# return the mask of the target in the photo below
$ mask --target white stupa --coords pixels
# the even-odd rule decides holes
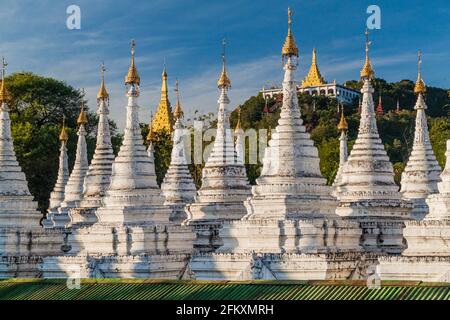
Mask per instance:
[[[371,82],[374,77],[374,74],[369,57],[369,49],[368,32],[366,30],[366,58],[361,74],[363,85],[361,91],[363,95],[361,117],[357,139],[347,160],[344,165],[340,182],[335,188],[339,203],[336,213],[342,216],[353,218],[360,222],[363,233],[362,244],[367,251],[374,251],[399,252],[405,248],[405,244],[402,234],[405,220],[410,219],[410,213],[411,204],[402,200],[397,186],[394,181],[393,167],[388,157],[378,133],[372,95],[374,91]]]
[[[5,69],[7,64],[3,58],[2,63],[0,93],[0,229],[9,227],[26,228],[39,227],[39,222],[42,216],[37,210],[37,203],[33,201],[33,197],[30,193],[25,175],[17,161],[13,146],[13,140],[11,134],[11,121],[9,115],[9,108],[8,103],[11,97],[6,87],[5,80]],[[2,242],[0,240],[0,247]]]
[[[340,121],[337,127],[341,133],[339,139],[339,163],[338,170],[335,177],[333,184],[333,194],[336,195],[336,186],[340,183],[342,175],[343,168],[346,161],[348,157],[348,138],[347,134],[348,128],[348,124],[345,118],[344,114],[343,105],[341,111],[341,116]]]
[[[84,102],[82,102],[81,110],[77,120],[78,127],[78,139],[74,166],[65,187],[64,194],[64,200],[58,209],[57,213],[53,214],[51,218],[53,222],[54,227],[66,227],[70,225],[69,211],[73,208],[78,208],[83,197],[83,189],[84,181],[88,168],[86,137],[85,125],[87,124],[87,116],[84,107]]]
[[[140,92],[140,79],[135,65],[133,45],[131,63],[125,82],[128,86],[127,96],[128,100],[125,132],[120,150],[113,163],[111,181],[110,186],[103,200],[104,205],[97,210],[97,217],[101,223],[144,223],[169,222],[170,210],[163,206],[164,197],[156,181],[154,163],[148,154],[143,143],[139,121],[139,111],[138,99]]]
[[[101,68],[102,74],[102,79],[100,88],[97,97],[98,109],[97,113],[99,117],[98,122],[96,148],[84,182],[83,199],[80,204],[80,207],[85,208],[96,208],[102,206],[102,200],[109,186],[112,172],[112,166],[114,159],[113,149],[112,148],[108,117],[109,113],[109,95],[106,89],[104,78],[104,64]]]
[[[65,127],[65,122],[63,118],[63,123],[60,135],[59,137],[61,144],[60,148],[59,163],[57,178],[54,188],[50,195],[49,207],[46,218],[42,223],[45,228],[54,228],[53,219],[53,215],[58,213],[58,209],[64,200],[65,194],[65,187],[69,178],[69,171],[67,149],[66,144],[67,146],[68,137],[67,130]]]
[[[216,233],[216,229],[223,221],[240,219],[247,213],[243,202],[250,194],[250,186],[246,174],[244,165],[238,161],[229,120],[230,112],[228,108],[230,101],[228,97],[227,92],[231,86],[231,82],[228,76],[225,63],[225,55],[223,55],[223,65],[221,74],[218,81],[218,85],[220,92],[216,135],[213,147],[204,167],[202,173],[202,184],[193,203],[186,206],[188,217],[185,223],[196,226],[199,236],[197,247],[204,247],[209,248],[218,246],[217,239],[212,235]]]
[[[161,188],[165,198],[164,204],[172,210],[170,220],[176,223],[180,223],[187,218],[185,210],[185,205],[193,202],[196,192],[196,188],[188,166],[185,144],[190,142],[190,133],[185,129],[182,121],[183,117],[183,112],[180,104],[178,82],[177,80],[176,86],[177,102],[175,110],[173,114],[175,121],[173,135],[173,145],[171,155],[171,161],[163,182]]]
[[[425,200],[429,194],[438,193],[437,184],[440,180],[439,176],[441,172],[441,168],[438,163],[434,154],[430,141],[425,111],[427,108],[424,98],[426,91],[426,87],[421,77],[420,67],[421,63],[421,54],[419,51],[418,76],[414,90],[418,95],[415,107],[416,111],[416,120],[413,147],[408,162],[402,175],[401,186],[401,192],[403,197],[413,202],[414,206],[412,212],[413,217],[418,220],[423,219],[429,210]]]

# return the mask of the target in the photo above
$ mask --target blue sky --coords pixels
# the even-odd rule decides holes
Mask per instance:
[[[141,121],[147,121],[151,110],[155,110],[159,100],[160,76],[165,58],[169,77],[170,98],[174,104],[174,79],[179,78],[182,104],[189,118],[197,108],[200,112],[216,112],[218,93],[216,83],[220,68],[221,38],[227,38],[227,58],[233,86],[230,95],[233,106],[241,103],[264,86],[279,85],[282,79],[280,51],[286,32],[286,12],[289,5],[294,11],[293,30],[301,56],[297,79],[304,77],[310,62],[312,48],[316,47],[320,71],[329,82],[335,79],[339,82],[357,78],[364,59],[364,31],[368,5],[375,4],[381,7],[381,29],[371,31],[371,55],[376,75],[391,81],[416,78],[416,53],[419,48],[423,51],[423,76],[428,85],[450,88],[450,5],[447,0],[423,1],[345,1],[341,0],[305,1],[218,1],[212,0],[90,1],[80,0],[62,1],[0,0],[0,55],[6,56],[9,63],[8,73],[25,70],[63,80],[75,87],[86,89],[90,107],[95,108],[95,97],[99,83],[99,66],[104,59],[107,68],[106,81],[111,97],[111,116],[122,129],[125,119],[125,103],[123,80],[129,64],[129,42],[131,38],[137,39],[136,60],[141,77]],[[81,30],[68,30],[66,26],[66,9],[71,3],[81,7]]]

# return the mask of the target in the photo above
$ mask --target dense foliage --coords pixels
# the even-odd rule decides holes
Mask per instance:
[[[57,175],[60,142],[58,138],[61,129],[62,117],[65,116],[69,134],[68,148],[69,160],[69,167],[72,168],[74,162],[77,139],[76,130],[76,120],[79,113],[83,96],[82,92],[61,81],[36,75],[32,73],[15,73],[6,78],[7,87],[12,96],[10,104],[11,129],[17,158],[27,178],[30,191],[38,202],[39,209],[43,212],[47,209],[50,193],[56,181]],[[97,119],[97,115],[86,106],[88,121],[86,128],[87,132],[88,157],[90,160],[95,149],[95,138]],[[116,124],[110,121],[113,136],[114,148],[116,151],[121,140],[120,136],[116,135]]]

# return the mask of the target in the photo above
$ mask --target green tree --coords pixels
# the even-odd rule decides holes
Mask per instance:
[[[77,141],[76,128],[76,120],[79,113],[81,103],[84,98],[82,92],[61,81],[26,72],[12,74],[6,78],[6,84],[12,96],[10,117],[12,122],[11,129],[17,158],[27,178],[30,191],[38,202],[39,210],[45,212],[48,206],[49,197],[57,178],[58,162],[60,142],[58,137],[61,129],[61,123],[63,114],[66,118],[66,123],[69,133],[68,149],[69,159],[69,168],[73,166]],[[98,116],[90,111],[86,104],[88,118],[87,133],[88,157],[91,158],[95,148],[95,133]],[[113,138],[116,143],[120,141],[120,136],[115,136],[116,124],[110,121]]]

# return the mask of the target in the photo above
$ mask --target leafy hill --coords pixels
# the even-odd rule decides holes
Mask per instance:
[[[415,113],[414,108],[416,97],[413,92],[414,82],[407,80],[403,80],[393,83],[388,83],[382,79],[376,79],[373,84],[376,89],[374,96],[375,105],[377,103],[380,89],[382,93],[382,102],[385,115],[378,117],[378,129],[388,155],[394,166],[396,182],[400,182],[401,173],[407,161],[412,147],[415,123]],[[305,125],[319,151],[321,172],[330,185],[334,179],[339,163],[339,146],[337,125],[339,118],[337,99],[321,96],[312,97],[306,94],[298,94],[299,104]],[[430,140],[439,163],[443,168],[445,161],[445,141],[450,138],[450,98],[446,89],[427,87],[426,103],[428,107],[427,112],[429,118]],[[260,93],[250,98],[241,105],[241,124],[244,129],[276,128],[281,102],[276,99],[272,99],[267,102],[271,113],[267,114],[263,112],[266,102]],[[356,138],[359,124],[358,101],[354,101],[352,104],[343,106],[349,125],[349,151]],[[247,165],[249,179],[253,184],[261,169],[261,164],[254,165]],[[346,85],[357,90],[361,89],[361,82],[355,81],[347,81]],[[231,125],[235,126],[237,119],[237,114],[235,110],[231,116]],[[395,111],[398,98],[401,110],[397,115]]]

